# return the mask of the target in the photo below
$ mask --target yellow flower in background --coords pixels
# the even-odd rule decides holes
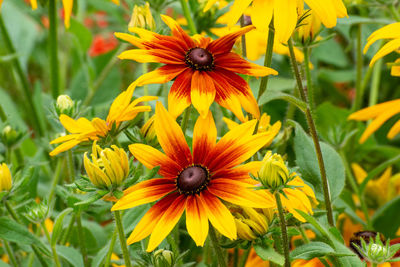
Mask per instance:
[[[269,138],[271,139],[266,143],[265,147],[269,146],[278,133],[281,127],[281,122],[279,121],[275,122],[272,126],[270,123],[270,116],[265,113],[263,113],[259,121],[257,132],[257,133],[261,133],[266,132],[270,133]],[[223,121],[227,124],[229,130],[231,130],[239,125],[241,125],[227,118],[223,117]],[[248,121],[248,117],[246,116],[244,121],[243,122],[243,123]]]
[[[113,149],[108,148],[102,149],[97,145],[95,140],[92,146],[91,161],[87,156],[87,152],[85,152],[84,157],[84,166],[90,180],[96,187],[101,188],[116,188],[120,186],[127,177],[129,173],[129,166],[128,157],[126,153],[123,149],[114,145],[110,147]]]
[[[302,16],[305,16],[301,23],[301,25],[297,29],[298,36],[302,43],[304,44],[308,44],[312,42],[316,37],[316,35],[320,32],[321,24],[321,20],[316,16],[314,11],[309,9],[306,10],[305,9]]]
[[[265,235],[267,232],[269,227],[269,223],[272,221],[274,213],[273,209],[259,209],[248,207],[244,207],[233,205],[230,209],[234,218],[237,229],[237,234],[239,239],[251,241],[256,239],[257,237]]]
[[[147,28],[151,30],[155,30],[156,26],[155,22],[150,10],[150,6],[148,2],[146,2],[145,5],[140,6],[136,5],[134,7],[132,14],[131,19],[128,25],[128,27],[132,27]]]
[[[125,121],[129,121],[134,119],[138,113],[142,112],[151,111],[151,107],[138,105],[139,103],[157,99],[157,97],[151,96],[146,96],[140,97],[135,100],[131,101],[135,87],[135,83],[125,91],[120,94],[113,102],[110,108],[106,121],[99,118],[95,118],[90,121],[85,118],[80,118],[75,120],[64,114],[60,114],[60,122],[70,134],[57,138],[51,141],[50,144],[54,144],[63,143],[50,152],[51,157],[70,149],[82,142],[92,140],[98,140],[102,137],[105,137],[111,130],[114,127],[118,128],[121,123]]]
[[[400,46],[400,22],[387,25],[379,29],[374,32],[368,37],[368,41],[364,49],[364,54],[366,53],[371,45],[378,40],[383,39],[387,39],[391,40],[378,50],[378,51],[371,60],[370,67],[373,66],[376,61],[390,53],[399,50]],[[395,76],[400,76],[400,59],[397,59],[392,67],[391,75]]]
[[[5,191],[10,191],[12,186],[11,172],[10,171],[6,163],[2,163],[0,166],[0,192]]]
[[[291,265],[293,267],[325,267],[325,266],[317,257],[310,260],[298,259],[293,261]]]
[[[298,13],[301,13],[304,7],[304,2],[312,9],[324,25],[329,28],[336,26],[337,18],[345,17],[347,16],[347,12],[346,8],[341,0],[259,0],[235,0],[228,14],[229,26],[233,26],[244,13],[247,7],[251,4],[251,12],[250,14],[253,25],[255,25],[257,29],[263,30],[267,30],[271,20],[273,19],[274,27],[276,31],[276,39],[285,44],[292,34],[296,27],[298,17]],[[217,0],[209,0],[204,10],[208,10]]]
[[[359,141],[361,143],[363,143],[389,119],[399,113],[400,113],[400,99],[389,101],[383,103],[372,106],[358,111],[352,114],[348,118],[349,120],[366,121],[372,119],[373,120],[368,126],[362,135]],[[387,135],[388,139],[393,139],[400,131],[400,120],[393,125]]]

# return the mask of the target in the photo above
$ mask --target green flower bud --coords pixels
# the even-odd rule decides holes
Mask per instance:
[[[71,115],[74,113],[74,109],[75,105],[73,100],[67,95],[59,95],[56,102],[56,111],[58,115],[62,114]]]
[[[44,202],[42,203],[34,203],[28,210],[25,214],[25,215],[29,221],[30,220],[33,223],[39,224],[40,223],[44,221],[45,221],[48,216],[49,210],[48,204]]]
[[[4,127],[2,132],[1,133],[1,140],[5,145],[10,147],[16,144],[22,138],[23,134],[9,125],[8,125]]]
[[[275,190],[282,185],[286,184],[290,176],[289,171],[284,161],[280,155],[276,154],[272,154],[269,150],[263,159],[261,168],[258,174],[259,179],[263,186],[271,190]]]

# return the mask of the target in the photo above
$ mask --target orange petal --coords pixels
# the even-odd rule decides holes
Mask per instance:
[[[179,195],[164,212],[163,216],[159,219],[150,237],[148,246],[146,251],[149,252],[153,251],[171,231],[177,223],[182,215],[186,205],[186,195]]]
[[[157,102],[156,106],[155,129],[159,143],[168,157],[184,168],[192,163],[192,156],[184,135],[180,127],[176,122],[174,118],[170,115],[160,102]]]
[[[191,102],[190,95],[191,82],[193,70],[188,68],[177,77],[172,85],[172,86],[168,95],[168,110],[173,117],[176,118],[183,112],[183,110],[189,106]]]
[[[129,144],[129,149],[133,156],[149,169],[151,169],[157,166],[161,166],[160,171],[159,169],[159,174],[163,176],[172,177],[176,176],[182,169],[176,162],[172,160],[167,156],[156,149],[150,146],[142,144]]]
[[[119,39],[126,41],[139,48],[144,49],[145,47],[143,44],[144,41],[140,38],[137,37],[130,34],[118,32],[115,32],[114,35]]]
[[[197,246],[203,246],[206,238],[207,238],[209,226],[207,214],[200,200],[198,199],[199,195],[196,194],[192,196],[188,196],[186,203],[186,226],[189,234],[195,242]]]
[[[378,104],[375,105],[358,111],[352,114],[347,118],[350,120],[355,120],[364,121],[375,118],[387,110],[400,106],[400,99],[396,99],[398,100],[393,100]]]
[[[135,83],[139,86],[152,83],[164,83],[168,82],[173,79],[184,71],[187,67],[186,65],[166,65],[161,67],[156,70],[146,73],[140,76],[134,83]]]
[[[210,106],[213,102],[215,98],[216,92],[213,81],[210,77],[205,71],[194,71],[192,78],[191,85],[191,100],[193,105],[204,119],[207,116]]]
[[[233,216],[224,204],[216,197],[210,193],[206,189],[200,193],[199,199],[212,225],[223,235],[227,237],[232,240],[237,238],[237,231]]]
[[[387,136],[389,139],[393,139],[400,131],[400,120],[396,122],[392,127],[388,133]]]
[[[226,177],[227,178],[212,179],[207,190],[214,195],[224,200],[232,203],[237,205],[249,207],[260,208],[270,208],[275,206],[274,200],[271,196],[260,190],[255,191],[255,190],[250,188],[254,185]]]
[[[143,239],[150,235],[157,223],[163,215],[164,212],[178,196],[180,194],[174,193],[165,197],[159,201],[152,207],[148,211],[139,222],[127,240],[128,245],[134,243]]]
[[[196,46],[195,42],[191,39],[191,37],[187,34],[186,33],[175,20],[170,17],[165,15],[161,15],[162,20],[164,21],[171,30],[172,34],[180,39],[184,40],[186,45],[184,48],[185,50],[186,51]]]
[[[141,63],[152,62],[157,62],[165,64],[183,64],[185,61],[184,56],[178,53],[176,53],[172,50],[154,49],[149,50],[141,49],[130,49],[132,50],[127,50],[121,53],[118,57],[120,59],[128,59],[136,61]]]
[[[216,58],[220,54],[227,53],[231,51],[234,44],[237,39],[238,38],[244,34],[256,28],[252,25],[250,25],[228,34],[213,41],[208,45],[207,50],[211,52],[214,56]]]
[[[201,164],[215,145],[216,140],[217,136],[217,131],[213,117],[211,112],[209,112],[205,119],[200,116],[198,118],[195,125],[193,135],[193,161],[196,165],[196,163]]]

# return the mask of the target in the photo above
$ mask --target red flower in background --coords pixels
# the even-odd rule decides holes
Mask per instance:
[[[89,50],[89,55],[92,57],[98,56],[106,53],[116,48],[118,44],[118,43],[115,37],[111,34],[104,36],[100,34],[96,34],[93,39],[92,44]]]

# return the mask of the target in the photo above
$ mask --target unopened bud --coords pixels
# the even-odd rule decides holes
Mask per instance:
[[[74,103],[72,99],[67,95],[59,95],[56,102],[56,107],[57,109],[60,114],[69,114],[73,107],[74,107]]]
[[[288,181],[289,177],[289,171],[284,161],[280,155],[276,154],[272,154],[269,150],[263,159],[261,168],[259,172],[259,179],[263,186],[269,189],[274,190],[283,185]]]
[[[135,5],[133,10],[131,19],[128,25],[128,27],[133,27],[146,28],[150,30],[154,30],[156,27],[155,22],[152,15],[150,10],[150,6],[148,2],[146,2],[144,6],[139,6]]]
[[[3,191],[10,191],[12,186],[11,172],[10,171],[8,167],[5,163],[2,163],[0,166],[0,192]]]

